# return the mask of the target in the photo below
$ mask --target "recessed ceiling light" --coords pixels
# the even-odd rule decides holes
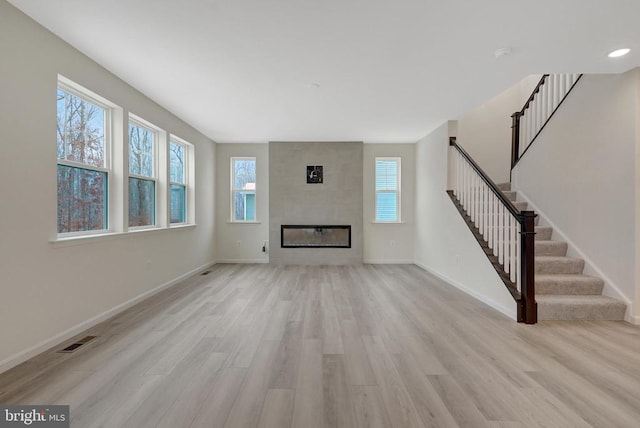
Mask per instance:
[[[621,48],[623,49],[618,49],[611,52],[608,55],[609,58],[615,58],[623,56],[629,53],[631,49],[627,48]]]

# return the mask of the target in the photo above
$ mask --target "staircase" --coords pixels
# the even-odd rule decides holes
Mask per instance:
[[[539,218],[537,216],[535,231],[535,296],[538,307],[538,320],[623,320],[626,309],[626,304],[616,299],[601,295],[605,283],[599,278],[583,275],[584,260],[566,256],[568,246],[566,242],[552,240],[552,227],[537,226]],[[517,192],[511,190],[509,183],[498,184],[498,187],[510,201],[514,201],[514,205],[520,210],[527,210],[527,201],[517,201]]]

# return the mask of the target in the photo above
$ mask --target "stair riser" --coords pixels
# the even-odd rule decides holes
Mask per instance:
[[[583,272],[584,264],[584,260],[574,259],[563,259],[565,260],[543,261],[536,260],[535,272],[542,274],[580,274]]]
[[[536,231],[535,240],[550,240],[552,235],[552,228],[540,227],[536,227]]]
[[[598,306],[554,304],[538,304],[538,320],[603,320],[623,320],[626,309],[625,305],[621,303],[620,305],[602,307]]]
[[[535,285],[535,290],[536,294],[545,295],[601,295],[603,288],[603,283],[597,280],[589,281],[561,282],[550,280],[541,281],[536,278]]]
[[[503,191],[504,195],[511,201],[516,201],[517,196],[517,192],[515,191]]]
[[[535,255],[542,256],[566,256],[568,246],[566,242],[554,241],[547,241],[537,240],[535,243]]]

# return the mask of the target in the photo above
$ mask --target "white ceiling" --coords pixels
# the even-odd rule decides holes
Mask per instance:
[[[8,0],[47,28],[217,142],[321,141],[415,142],[446,120],[457,118],[529,74],[549,72],[621,72],[640,65],[640,0],[160,0]],[[621,47],[632,47],[631,55],[614,60],[606,58],[608,51]],[[496,60],[494,50],[511,46],[513,54]]]

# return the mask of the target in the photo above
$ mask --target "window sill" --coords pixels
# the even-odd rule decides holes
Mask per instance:
[[[125,232],[118,232],[98,234],[65,237],[49,241],[54,248],[58,248],[82,245],[108,241],[112,240],[129,238],[135,236],[156,234],[166,232],[172,230],[181,230],[192,229],[196,227],[196,224],[181,224],[169,227],[157,228],[136,229]]]
[[[373,224],[386,224],[393,225],[402,224],[406,224],[406,222],[402,221],[374,221],[376,220],[370,222]]]
[[[228,221],[225,223],[230,224],[262,224],[262,222],[258,221]]]

